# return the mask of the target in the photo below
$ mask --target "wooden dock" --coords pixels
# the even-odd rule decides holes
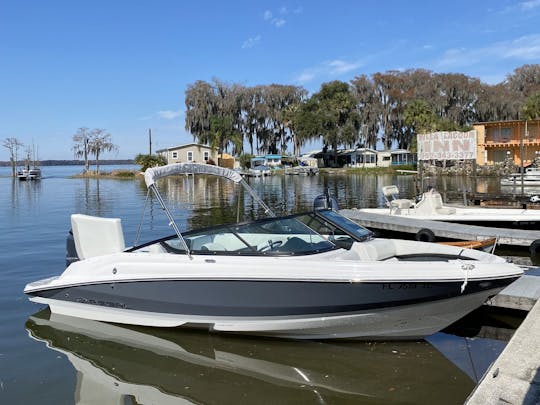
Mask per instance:
[[[400,216],[394,216],[362,212],[355,209],[344,209],[339,212],[357,223],[368,228],[416,235],[421,231],[428,230],[432,232],[437,239],[481,240],[498,237],[498,244],[516,246],[529,247],[536,241],[540,245],[540,231],[503,228],[496,228],[468,225],[438,221],[424,220]]]

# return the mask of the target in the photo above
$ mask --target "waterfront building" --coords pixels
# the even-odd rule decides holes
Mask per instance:
[[[217,150],[206,145],[194,143],[190,143],[171,147],[155,151],[157,154],[165,157],[167,161],[167,164],[178,163],[204,163],[210,160],[217,164],[218,160],[218,155]]]
[[[483,122],[474,124],[473,126],[477,133],[477,164],[482,165],[491,165],[508,161],[512,161],[515,165],[520,166],[523,160],[523,166],[527,166],[533,163],[535,159],[540,158],[540,119],[533,120],[521,120],[503,121]]]

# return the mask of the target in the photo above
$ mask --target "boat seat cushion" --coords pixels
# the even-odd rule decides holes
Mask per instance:
[[[104,218],[78,214],[73,214],[71,217],[71,225],[77,254],[80,259],[86,259],[91,257],[122,252],[125,248],[124,238],[120,219],[116,218]]]
[[[414,207],[414,203],[411,200],[407,199],[395,199],[397,200],[392,200],[390,201],[390,205],[392,208],[407,209]]]
[[[218,243],[213,242],[209,242],[202,245],[201,248],[202,251],[226,251],[227,249],[222,245]]]
[[[362,261],[376,261],[388,259],[394,257],[396,254],[396,249],[393,241],[389,240],[378,239],[374,239],[366,242],[358,242],[354,243],[351,249],[354,250]]]
[[[436,212],[439,214],[443,215],[447,215],[454,214],[456,211],[456,209],[452,207],[439,207],[441,208],[436,208]]]

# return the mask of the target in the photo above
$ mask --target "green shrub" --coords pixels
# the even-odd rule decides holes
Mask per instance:
[[[158,155],[139,154],[134,159],[135,163],[141,165],[141,171],[146,171],[146,169],[153,167],[165,165],[168,164],[164,156]]]

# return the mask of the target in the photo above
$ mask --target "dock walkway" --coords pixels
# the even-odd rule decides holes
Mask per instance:
[[[442,238],[468,240],[482,240],[497,237],[499,244],[508,245],[530,247],[532,243],[536,241],[540,244],[540,231],[503,228],[498,228],[468,225],[462,224],[428,220],[422,220],[400,216],[393,216],[380,214],[368,213],[353,209],[344,209],[339,212],[359,224],[368,228],[405,233],[416,234],[420,231],[427,229],[432,231],[436,238]]]
[[[492,364],[466,402],[467,405],[515,404],[540,404],[540,302],[537,302],[527,316],[499,357]]]
[[[530,275],[526,273],[524,275],[503,290],[497,295],[486,302],[487,305],[498,307],[522,310],[530,312],[540,298],[540,275]]]

